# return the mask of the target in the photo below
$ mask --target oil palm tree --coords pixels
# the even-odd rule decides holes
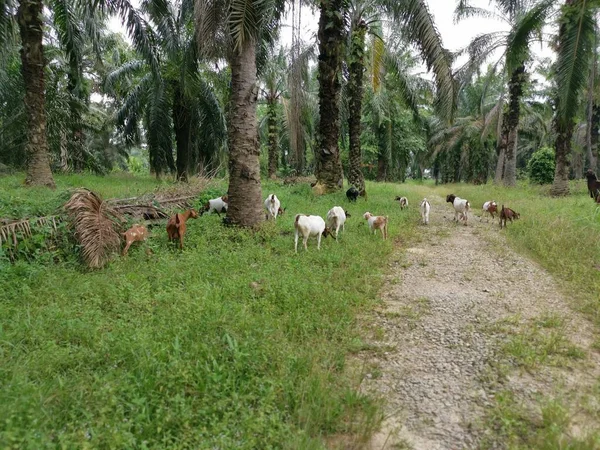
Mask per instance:
[[[33,185],[55,186],[51,170],[48,149],[44,70],[47,62],[44,56],[44,5],[54,12],[55,27],[59,32],[63,44],[71,56],[76,57],[76,43],[81,33],[75,26],[73,11],[80,10],[82,17],[92,18],[96,13],[105,14],[120,14],[130,35],[135,37],[140,51],[147,53],[149,40],[143,20],[138,12],[127,0],[100,0],[96,2],[83,1],[67,2],[58,0],[5,0],[0,3],[0,44],[4,45],[18,26],[21,44],[22,71],[25,94],[25,108],[28,127],[25,149],[28,162],[27,167],[26,184]],[[79,70],[74,59],[71,73],[73,90],[77,87],[76,74]],[[87,25],[86,30],[90,35],[94,35],[94,27],[86,21]]]
[[[530,47],[534,40],[541,38],[541,30],[553,10],[554,0],[495,0],[499,13],[476,8],[471,6],[469,0],[460,0],[456,10],[455,16],[457,20],[469,17],[496,17],[506,22],[510,27],[509,32],[495,32],[483,34],[476,37],[467,48],[471,59],[464,69],[468,74],[474,67],[478,67],[498,48],[504,48],[503,58],[508,80],[508,105],[502,119],[501,133],[498,155],[497,177],[502,172],[505,186],[516,186],[517,140],[522,98],[525,84],[527,80],[526,65],[531,58]]]
[[[267,107],[267,129],[268,151],[268,174],[269,178],[275,178],[278,167],[279,157],[279,145],[278,106],[286,89],[287,79],[286,74],[287,70],[286,66],[287,62],[284,49],[282,46],[277,53],[272,53],[261,73],[262,82],[261,93]]]
[[[319,0],[320,17],[318,31],[319,60],[318,65],[319,93],[319,120],[317,140],[316,159],[316,173],[317,183],[323,186],[326,191],[340,189],[343,185],[343,175],[338,142],[340,133],[340,116],[341,72],[343,56],[342,49],[345,35],[347,10],[348,4],[347,0]]]
[[[569,175],[569,159],[572,149],[572,139],[575,127],[575,119],[581,100],[581,94],[584,88],[589,72],[589,67],[593,54],[595,28],[596,24],[595,19],[600,3],[596,0],[566,0],[561,8],[560,23],[557,45],[557,58],[555,71],[557,88],[555,102],[556,109],[554,119],[556,168],[554,180],[550,193],[555,196],[567,195],[569,191],[568,179]]]
[[[107,92],[116,98],[121,98],[122,105],[117,115],[117,124],[132,142],[138,132],[137,125],[145,121],[151,169],[157,176],[164,172],[176,172],[177,180],[184,181],[210,163],[219,152],[225,137],[224,115],[219,101],[206,77],[208,70],[200,63],[195,36],[192,30],[193,14],[193,0],[165,6],[162,0],[151,0],[144,4],[147,28],[152,40],[152,52],[142,59],[130,60],[116,68],[108,75],[105,84]],[[176,158],[173,158],[173,141],[176,148]],[[156,57],[159,62],[154,66],[151,59]]]
[[[229,175],[229,204],[227,219],[231,224],[247,227],[253,227],[264,219],[262,209],[257,118],[256,111],[258,94],[257,77],[257,52],[264,48],[265,42],[271,41],[276,30],[284,8],[284,0],[196,0],[196,25],[197,41],[203,54],[218,57],[224,57],[228,60],[231,73],[231,79],[228,118]]]
[[[345,14],[348,5],[340,0],[323,0],[319,3],[321,11],[319,26],[319,48],[320,118],[319,133],[320,137],[317,153],[317,180],[329,190],[339,188],[343,185],[338,145],[339,129],[339,118],[338,114],[340,58]],[[445,120],[450,120],[455,109],[456,87],[451,68],[452,58],[448,51],[443,47],[442,42],[426,3],[424,0],[378,0],[377,5],[385,15],[401,28],[406,40],[416,45],[419,49],[428,69],[432,71],[435,79],[437,94],[435,105],[438,112]]]

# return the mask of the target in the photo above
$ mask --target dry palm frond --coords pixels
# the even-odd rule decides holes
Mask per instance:
[[[5,241],[9,247],[16,248],[20,239],[25,239],[32,236],[32,227],[45,226],[52,225],[52,233],[56,232],[57,226],[61,219],[56,216],[49,216],[30,219],[12,220],[0,219],[0,245]]]
[[[86,189],[78,189],[64,206],[75,232],[75,236],[81,246],[83,259],[90,268],[100,268],[108,262],[112,254],[119,251],[120,245],[120,236],[117,230],[122,219],[120,215],[96,194]]]

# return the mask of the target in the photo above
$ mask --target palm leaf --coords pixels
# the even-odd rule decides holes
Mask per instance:
[[[110,260],[111,256],[119,250],[121,241],[118,230],[123,220],[121,216],[94,192],[82,188],[77,190],[64,206],[72,227],[75,232],[75,236],[81,247],[83,260],[89,268],[101,268]]]
[[[592,1],[586,0],[575,0],[563,7],[560,23],[558,53],[556,65],[557,103],[557,118],[561,124],[573,119],[577,113],[581,91],[585,85],[589,72],[588,67],[594,41],[595,19],[595,9]]]
[[[422,56],[426,63],[427,69],[433,71],[437,89],[436,108],[441,116],[448,120],[452,118],[456,109],[457,87],[452,72],[452,58],[449,52],[443,47],[441,39],[425,0],[383,0],[384,5],[388,12],[394,19],[403,24],[407,38],[419,48]]]
[[[517,19],[508,36],[507,43],[507,54],[506,56],[508,73],[513,73],[514,70],[530,58],[530,45],[532,40],[536,35],[540,35],[542,28],[547,21],[549,16],[552,12],[556,0],[544,0],[537,4],[523,15]]]

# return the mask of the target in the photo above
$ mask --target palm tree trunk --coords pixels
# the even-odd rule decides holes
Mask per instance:
[[[278,134],[277,119],[276,100],[271,95],[267,99],[267,116],[268,138],[268,176],[272,179],[276,178],[276,174],[278,166],[278,157],[279,153],[278,142]]]
[[[494,183],[497,184],[501,184],[504,174],[505,165],[506,149],[508,137],[508,113],[506,110],[502,115],[500,120],[501,122],[500,128],[501,132],[499,134],[498,138],[497,151],[498,157],[495,174]]]
[[[359,192],[363,192],[365,187],[364,177],[361,166],[362,162],[361,141],[360,143],[361,129],[363,85],[363,79],[365,63],[365,38],[367,27],[363,20],[352,30],[350,56],[349,79],[348,85],[350,114],[348,123],[349,129],[349,165],[348,178],[349,184],[354,186]]]
[[[72,162],[72,169],[78,173],[82,172],[84,168],[84,153],[83,149],[84,137],[82,120],[80,106],[80,94],[77,88],[79,78],[77,62],[74,57],[69,60],[69,66],[67,86],[70,96],[69,102],[70,138],[67,144],[67,148],[68,154]]]
[[[256,57],[255,42],[248,38],[232,56],[230,64],[231,72],[231,87],[228,132],[229,156],[229,199],[227,216],[231,223],[245,227],[249,227],[259,224],[264,218],[262,208],[262,199],[259,157],[260,151],[258,143],[256,107],[257,100],[256,69]]]
[[[517,152],[518,130],[520,115],[520,102],[523,92],[523,86],[526,80],[525,67],[522,65],[515,69],[511,76],[509,83],[509,100],[507,120],[508,130],[506,145],[504,179],[504,186],[516,186],[516,170]]]
[[[344,22],[343,21],[343,0],[320,0],[320,15],[318,35],[319,41],[319,62],[318,67],[319,89],[319,111],[320,115],[318,129],[318,147],[316,151],[316,172],[317,182],[325,187],[327,191],[337,190],[343,188],[343,177],[338,142],[340,130],[339,104],[341,87],[340,78]]]
[[[594,92],[596,77],[598,73],[598,54],[597,50],[598,46],[598,29],[596,26],[593,50],[593,58],[591,66],[591,72],[589,78],[587,105],[586,147],[589,168],[595,171],[598,165],[597,144],[598,122],[594,122],[594,112],[596,105]],[[600,119],[597,115],[596,119]]]
[[[190,109],[186,105],[184,94],[178,84],[174,88],[173,111],[173,124],[175,133],[176,147],[176,174],[177,180],[187,182],[190,174],[190,164],[191,154],[190,156],[191,139],[192,117]]]
[[[43,185],[55,189],[55,185],[50,167],[46,129],[47,123],[45,109],[45,88],[44,73],[45,61],[43,51],[43,5],[42,0],[20,0],[17,17],[22,44],[21,52],[22,70],[25,88],[25,106],[28,123],[28,127],[26,149],[28,161],[26,184],[31,185]]]
[[[555,129],[557,133],[555,143],[555,156],[556,164],[554,181],[549,194],[555,196],[569,195],[569,186],[568,182],[569,176],[569,156],[571,153],[571,144],[575,123],[571,117],[566,123],[560,123],[556,118],[555,123]]]
[[[599,140],[600,142],[600,105],[595,102],[592,108],[591,125],[591,148],[592,160],[595,161],[596,165],[590,167],[594,170],[600,169]]]

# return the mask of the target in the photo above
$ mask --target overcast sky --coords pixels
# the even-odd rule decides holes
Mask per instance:
[[[508,25],[500,20],[472,18],[463,21],[458,24],[454,24],[453,15],[457,0],[426,0],[433,15],[445,47],[451,51],[455,51],[467,45],[473,37],[484,33],[496,31],[508,31]],[[303,39],[310,40],[315,36],[318,25],[318,17],[312,13],[308,7],[303,7],[302,28]],[[280,33],[282,45],[291,45],[291,18],[286,16]],[[546,45],[535,44],[533,49],[535,54],[542,57],[554,57],[553,53]],[[124,32],[119,19],[115,18],[109,21],[109,30],[117,32]],[[490,0],[472,0],[473,6],[489,9]],[[131,2],[135,5],[138,1],[134,0]],[[497,53],[496,60],[501,54]]]

